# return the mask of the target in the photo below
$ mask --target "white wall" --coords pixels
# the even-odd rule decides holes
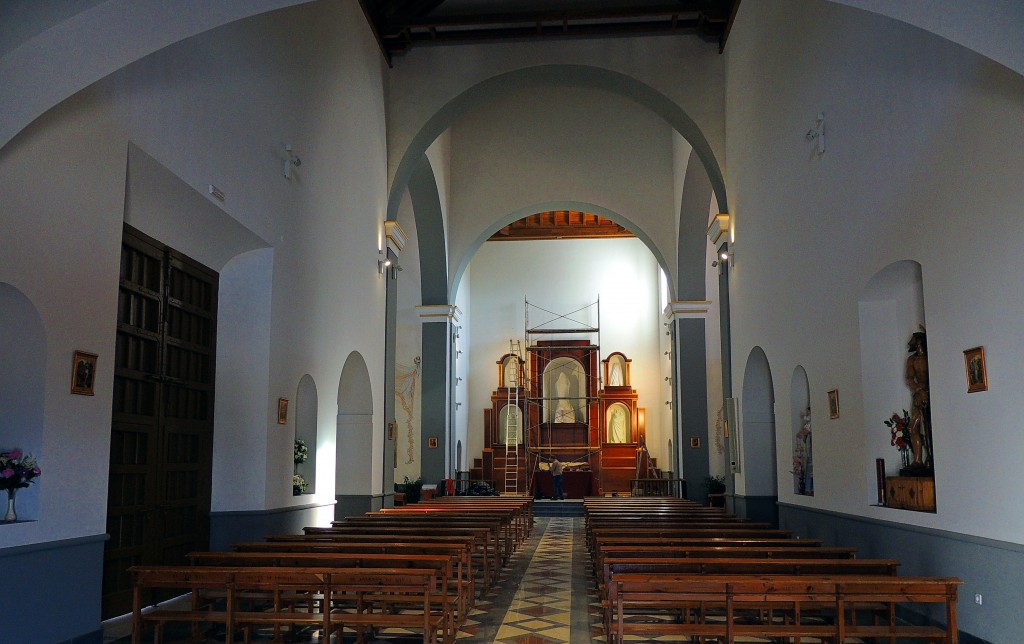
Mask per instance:
[[[104,533],[118,271],[130,141],[199,195],[213,182],[228,195],[224,204],[213,204],[273,249],[265,385],[244,391],[258,424],[238,429],[265,449],[238,453],[239,467],[253,471],[257,489],[235,494],[222,477],[213,491],[215,509],[270,508],[295,504],[285,475],[291,470],[291,427],[281,428],[273,416],[277,397],[292,398],[301,375],[310,372],[321,391],[335,392],[345,357],[354,349],[370,357],[371,382],[383,381],[383,281],[376,280],[376,257],[386,200],[383,85],[379,51],[356,5],[341,1],[294,9],[232,24],[163,50],[117,73],[54,108],[0,150],[0,220],[3,226],[0,278],[25,294],[41,314],[47,337],[45,408],[38,521],[4,528],[4,546]],[[95,397],[69,396],[69,358],[74,348],[100,354]],[[333,445],[336,398],[320,395],[319,441]],[[292,143],[304,162],[291,183],[282,176],[283,144]],[[188,209],[179,193],[131,195],[172,211]],[[333,499],[333,468],[318,468],[317,498]],[[238,241],[198,235],[220,252]],[[218,392],[230,398],[244,385],[218,381]],[[383,409],[381,384],[375,384],[373,409]],[[182,252],[202,254],[207,247],[188,241]],[[165,225],[171,214],[154,218],[143,230]],[[317,44],[316,50],[295,46],[296,36]]]
[[[417,50],[416,55],[403,58],[390,75],[389,130],[390,178],[411,141],[430,119],[440,112],[447,103],[478,83],[510,71],[536,66],[558,64],[595,66],[631,76],[668,96],[691,116],[708,139],[717,156],[724,149],[724,121],[722,87],[724,62],[714,46],[695,38],[666,38],[658,36],[615,39],[575,39],[428,47]]]
[[[728,184],[735,224],[736,260],[732,268],[733,368],[738,392],[744,361],[754,345],[763,346],[776,379],[776,399],[789,400],[789,375],[798,363],[807,369],[813,409],[827,409],[826,391],[840,391],[841,418],[834,420],[815,414],[815,497],[796,499],[780,484],[780,499],[847,513],[1024,543],[1024,518],[1002,510],[1015,505],[1016,484],[1009,476],[1024,458],[1018,427],[1024,346],[1019,342],[1019,321],[1024,315],[1024,300],[1011,295],[1024,275],[1024,257],[1018,243],[1024,233],[1024,186],[1019,179],[1024,163],[1024,78],[942,39],[889,19],[829,3],[798,0],[783,4],[752,0],[742,4],[727,50]],[[889,431],[881,424],[891,409],[862,410],[858,299],[872,275],[896,260],[920,261],[929,336],[932,413],[936,459],[937,515],[871,508],[872,489],[863,471],[872,459],[867,439]],[[989,358],[990,391],[967,395],[962,350],[984,344]],[[818,112],[827,113],[828,152],[818,158],[804,135]],[[779,444],[788,446],[789,409],[776,408]]]
[[[668,454],[663,452],[670,436],[662,436],[662,415],[669,411],[659,398],[664,384],[658,334],[662,330],[658,302],[658,266],[649,250],[638,239],[628,239],[486,242],[472,259],[470,305],[472,312],[469,371],[469,405],[468,428],[470,457],[479,457],[483,447],[483,410],[490,407],[490,394],[498,387],[496,361],[509,351],[509,339],[524,341],[525,320],[524,297],[533,305],[564,315],[600,300],[601,359],[618,350],[631,359],[632,387],[639,392],[639,406],[647,408],[648,443],[654,456],[666,462]],[[596,312],[591,309],[572,316],[586,324],[598,324]],[[531,309],[531,326],[553,318]]]
[[[673,194],[673,132],[665,121],[622,97],[596,90],[565,88],[534,88],[514,93],[468,113],[451,129],[452,189],[449,236],[450,266],[454,271],[483,236],[520,217],[545,209],[540,205],[574,201],[606,208],[634,230],[643,231],[652,239],[669,266],[674,266],[678,204]]]

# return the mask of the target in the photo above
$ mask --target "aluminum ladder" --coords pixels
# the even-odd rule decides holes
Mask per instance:
[[[510,340],[509,359],[514,361],[515,367],[515,378],[512,383],[506,382],[507,390],[507,411],[505,419],[505,450],[504,471],[505,475],[504,488],[504,494],[518,495],[519,471],[519,445],[521,433],[519,407],[520,385],[523,379],[521,372],[522,367],[521,348],[520,342],[516,340]]]

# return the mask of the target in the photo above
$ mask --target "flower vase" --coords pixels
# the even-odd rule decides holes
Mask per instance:
[[[904,469],[908,468],[910,464],[910,453],[908,449],[904,448],[900,450],[903,470]]]
[[[16,488],[7,490],[8,500],[6,515],[4,517],[4,522],[15,522],[17,519],[15,500],[15,496]]]

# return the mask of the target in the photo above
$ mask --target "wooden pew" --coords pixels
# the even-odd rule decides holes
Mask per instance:
[[[528,523],[526,513],[518,506],[509,507],[504,505],[499,507],[478,505],[470,508],[448,504],[438,504],[426,503],[410,507],[390,508],[364,514],[368,518],[387,517],[440,519],[454,518],[458,520],[487,518],[496,519],[501,522],[503,537],[516,547],[522,544],[529,536],[532,526]]]
[[[525,526],[527,537],[532,530],[534,523],[534,500],[529,497],[517,497],[513,496],[499,497],[446,496],[437,498],[423,505],[430,507],[454,507],[467,512],[474,512],[476,508],[500,507],[515,508],[516,518],[522,520]]]
[[[518,544],[514,528],[509,517],[490,515],[476,515],[468,516],[456,513],[440,515],[416,512],[398,514],[388,513],[368,513],[362,517],[349,517],[340,522],[334,521],[331,525],[381,525],[418,527],[430,529],[444,527],[487,527],[491,533],[490,545],[499,553],[501,565],[504,565]]]
[[[132,644],[138,644],[147,625],[155,625],[154,642],[162,642],[163,626],[171,622],[192,623],[194,639],[198,639],[198,626],[204,623],[223,624],[226,642],[233,642],[236,628],[241,628],[248,643],[254,626],[312,625],[321,628],[324,641],[347,626],[356,630],[396,628],[422,630],[424,643],[436,644],[448,617],[432,608],[443,579],[437,570],[427,569],[245,567],[149,566],[135,566],[130,569],[134,582]],[[193,594],[193,606],[187,610],[161,609],[143,613],[141,596],[145,588],[165,588]],[[399,613],[374,611],[378,606],[400,603],[408,608],[414,600],[420,610]],[[318,598],[301,610],[292,602],[281,599],[299,596]]]
[[[426,542],[391,542],[384,540],[369,542],[307,538],[302,535],[283,535],[279,536],[268,536],[264,542],[239,542],[232,545],[233,551],[241,553],[343,553],[387,555],[393,557],[403,557],[407,555],[445,555],[453,559],[454,565],[453,579],[458,595],[457,613],[460,621],[474,605],[475,581],[473,577],[471,540],[460,543]]]
[[[748,575],[716,576],[658,574],[616,574],[609,588],[609,599],[614,615],[609,641],[622,642],[625,636],[669,636],[675,638],[717,638],[724,643],[733,644],[738,637],[781,638],[815,638],[842,643],[849,637],[868,638],[903,638],[955,644],[958,640],[955,607],[960,579],[932,577]],[[945,627],[898,624],[895,615],[897,606],[912,606],[943,603],[946,617]],[[877,617],[869,624],[858,618],[858,607],[878,605],[888,606],[886,623],[879,623]],[[721,607],[722,622],[702,619],[707,606]],[[772,610],[773,619],[750,622],[741,618]],[[698,609],[689,613],[694,619],[678,620],[679,610],[691,607]],[[628,619],[627,610],[633,615],[643,613],[640,619]],[[667,610],[673,618],[663,619]],[[785,619],[777,619],[782,612],[786,613]]]
[[[787,530],[759,529],[749,529],[726,526],[715,528],[687,528],[683,526],[666,527],[638,525],[631,529],[613,528],[593,528],[588,536],[588,548],[592,553],[596,542],[602,538],[613,536],[621,536],[639,538],[669,539],[686,537],[711,539],[716,538],[793,539],[792,533]]]
[[[303,529],[306,536],[326,537],[347,536],[365,540],[407,541],[411,539],[420,540],[441,540],[467,538],[472,539],[474,555],[480,559],[482,575],[481,594],[491,587],[500,569],[497,550],[491,547],[491,531],[485,527],[457,527],[433,528],[401,526],[385,526],[381,524],[361,525],[345,525],[340,523],[330,527],[307,527]]]
[[[511,553],[513,544],[508,528],[499,519],[479,518],[461,518],[450,517],[438,518],[423,516],[415,516],[389,517],[385,515],[378,515],[371,517],[353,518],[332,522],[332,528],[369,528],[381,531],[392,532],[403,529],[424,534],[444,534],[438,531],[457,529],[484,530],[486,548],[496,564],[492,570],[492,584]]]
[[[728,558],[672,558],[654,559],[646,557],[624,557],[604,560],[599,578],[599,595],[604,608],[606,629],[611,627],[614,602],[608,595],[613,582],[619,575],[637,573],[667,575],[790,575],[796,576],[815,575],[841,576],[862,575],[896,576],[899,565],[899,560],[883,559],[780,559]]]
[[[406,554],[399,556],[379,554],[324,552],[191,552],[186,557],[193,566],[234,567],[346,568],[428,569],[438,571],[442,576],[440,591],[433,596],[440,608],[441,613],[447,617],[443,632],[452,639],[466,613],[456,614],[452,605],[463,605],[457,593],[454,598],[449,594],[448,582],[453,573],[453,558],[448,555]]]
[[[672,558],[748,558],[769,560],[774,559],[855,559],[856,549],[849,547],[823,547],[819,546],[799,547],[777,547],[761,545],[751,546],[725,546],[679,545],[671,543],[663,544],[616,544],[599,546],[593,555],[595,574],[599,579],[604,562],[626,557],[655,559]]]

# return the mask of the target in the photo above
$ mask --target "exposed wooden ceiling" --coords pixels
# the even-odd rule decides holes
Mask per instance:
[[[724,48],[732,18],[741,0],[580,0],[359,0],[390,66],[394,58],[417,46],[517,40],[522,41],[555,38],[654,35],[694,35],[717,45],[720,53]]]
[[[633,233],[608,219],[593,214],[576,211],[549,211],[527,216],[501,229],[489,238],[489,241],[541,240],[609,238],[635,237]]]

